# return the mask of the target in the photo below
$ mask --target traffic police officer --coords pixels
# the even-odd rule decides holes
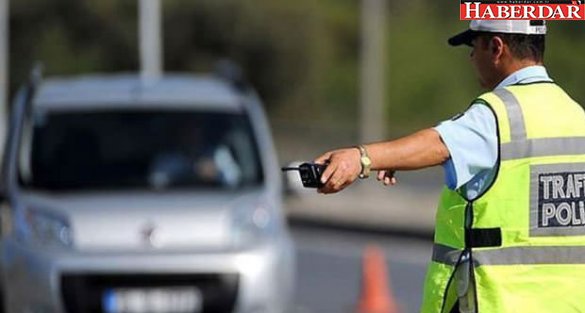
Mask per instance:
[[[445,168],[446,183],[437,212],[434,249],[426,280],[422,311],[435,313],[452,312],[585,312],[585,288],[581,285],[585,278],[585,111],[552,81],[543,65],[545,21],[472,21],[468,30],[449,39],[451,46],[465,44],[472,47],[471,60],[482,86],[490,91],[476,98],[465,113],[438,125],[399,139],[331,151],[320,156],[314,161],[329,164],[322,176],[323,187],[318,190],[322,193],[333,193],[342,190],[358,178],[367,178],[371,170],[378,170],[378,178],[386,185],[395,185],[394,171],[419,169],[440,164]]]

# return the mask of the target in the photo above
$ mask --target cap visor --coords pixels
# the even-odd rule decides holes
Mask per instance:
[[[477,36],[477,32],[476,32],[472,30],[467,30],[450,38],[448,40],[449,45],[454,46],[458,46],[464,44],[470,46],[472,46],[472,40]]]

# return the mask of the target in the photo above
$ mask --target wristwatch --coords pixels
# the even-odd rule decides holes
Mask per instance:
[[[360,156],[360,158],[361,168],[362,166],[361,172],[358,177],[361,179],[364,179],[369,177],[372,162],[367,153],[367,151],[363,145],[359,145],[355,147],[360,151],[361,158]]]

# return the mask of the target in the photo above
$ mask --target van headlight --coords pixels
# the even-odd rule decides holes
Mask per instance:
[[[239,208],[233,213],[232,222],[232,241],[235,246],[242,246],[251,245],[272,237],[277,231],[279,222],[275,216],[274,212],[268,207],[264,205],[259,205],[255,207],[245,207]]]
[[[14,230],[18,238],[28,243],[51,247],[71,247],[73,243],[72,232],[69,222],[65,219],[57,215],[44,212],[37,210],[32,210],[20,210],[20,214],[17,213],[15,217]]]

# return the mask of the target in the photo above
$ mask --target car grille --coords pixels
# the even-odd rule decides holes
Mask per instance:
[[[190,286],[197,287],[201,292],[203,299],[203,313],[228,313],[233,312],[237,296],[238,286],[238,274],[166,274],[162,275],[144,274],[106,274],[92,275],[66,274],[61,277],[61,289],[64,303],[67,313],[103,313],[102,298],[105,291],[114,288],[134,288]]]

